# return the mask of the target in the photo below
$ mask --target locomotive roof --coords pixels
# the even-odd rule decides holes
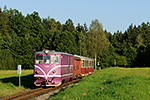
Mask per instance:
[[[48,54],[60,54],[69,55],[73,55],[71,54],[62,52],[58,52],[54,50],[48,50]],[[45,54],[45,50],[41,51],[38,51],[34,53],[36,54]]]

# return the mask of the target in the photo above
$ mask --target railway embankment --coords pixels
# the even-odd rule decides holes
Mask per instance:
[[[21,77],[21,85],[19,88],[19,78],[18,71],[16,70],[0,70],[0,98],[1,98],[12,95],[16,94],[21,92],[30,90],[34,88],[33,81],[34,77],[33,76],[33,70],[22,70]]]
[[[54,100],[52,99],[59,100],[101,100],[124,100],[149,100],[150,98],[150,84],[149,86],[150,80],[150,68],[121,68],[117,67],[119,68],[110,68],[104,69],[98,72],[93,75],[86,77],[85,77],[79,82],[70,86],[64,90],[60,91],[58,94],[49,97],[49,100]]]
[[[59,100],[66,99],[64,100],[73,99],[89,100],[108,99],[113,99],[117,100],[117,99],[121,100],[134,99],[138,100],[145,99],[145,100],[150,99],[150,85],[149,87],[150,79],[150,75],[149,77],[150,72],[150,68],[123,68],[117,67],[119,68],[110,68],[104,69],[94,74],[87,77],[82,78],[80,82],[69,85],[68,88],[63,89],[54,91],[53,93],[48,92],[47,95],[42,95],[34,99],[40,99],[45,97],[50,99],[51,100],[55,99]],[[23,86],[19,87],[17,82],[16,84],[15,82],[18,77],[17,73],[15,77],[15,74],[13,74],[18,72],[12,71],[7,72],[10,74],[5,74],[6,72],[2,71],[0,71],[0,98],[15,94],[32,89],[32,83],[30,83],[33,74],[32,75],[33,70],[29,70],[31,71],[24,71],[22,74],[22,85]]]

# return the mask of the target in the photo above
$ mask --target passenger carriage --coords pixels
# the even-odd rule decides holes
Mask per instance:
[[[73,77],[74,79],[82,76],[81,71],[81,58],[77,56],[73,56]]]
[[[82,58],[84,59],[80,59],[83,61],[82,66],[83,64],[82,68],[85,69],[83,76],[85,76],[89,75],[89,59],[86,57]]]
[[[89,59],[89,74],[92,74],[94,71],[94,59],[90,58]]]
[[[81,56],[75,55],[73,55],[80,58],[81,60],[81,72],[82,76],[86,76],[89,75],[89,58]]]
[[[73,55],[71,54],[60,52],[45,50],[37,52],[35,52],[34,67],[34,84],[37,86],[57,86],[63,83],[64,82],[66,82],[73,79]]]

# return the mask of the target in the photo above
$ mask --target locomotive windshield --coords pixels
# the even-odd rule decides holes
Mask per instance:
[[[51,64],[59,64],[59,55],[51,55]]]
[[[36,59],[35,63],[38,64],[51,64],[49,63],[54,64],[59,64],[60,63],[59,60],[59,58],[60,60],[59,55],[36,55]]]
[[[50,62],[50,56],[48,55],[44,55],[44,64],[49,64]]]
[[[36,55],[36,64],[42,64],[43,62],[43,55]]]

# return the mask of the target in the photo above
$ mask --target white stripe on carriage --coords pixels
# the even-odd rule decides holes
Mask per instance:
[[[49,71],[47,75],[51,74],[49,73],[51,72],[55,69],[59,67],[69,67],[69,65],[59,65],[57,66],[56,66]],[[70,67],[73,67],[73,65],[70,65]],[[46,79],[47,79],[47,78],[46,77]]]
[[[60,65],[63,67],[69,67],[69,65]],[[70,65],[70,67],[73,67],[73,65]]]
[[[69,67],[69,65],[60,65],[56,66],[49,71],[47,75],[46,74],[39,66],[36,65],[34,66],[38,68],[45,74],[40,76],[42,77],[46,77],[47,80],[48,75],[49,77],[50,72],[59,67]],[[73,65],[70,65],[70,67],[73,67]],[[72,73],[71,73],[72,75],[74,74]],[[64,73],[63,77],[65,75]],[[59,76],[57,77],[62,77],[60,76]],[[68,76],[67,74],[66,76]]]
[[[39,66],[35,65],[34,66],[38,68],[43,72],[44,76],[46,76],[46,74]]]
[[[48,75],[48,77],[61,77],[61,75]],[[43,75],[34,75],[34,77],[46,77]]]
[[[48,75],[48,77],[61,77],[73,75],[73,73],[69,73],[69,74],[57,75]],[[45,77],[45,75],[34,75],[34,77]]]
[[[41,76],[47,77],[46,78],[46,80],[48,76],[51,71],[59,67],[61,67],[61,65],[56,66],[49,71],[47,75],[46,74],[39,66],[36,65],[34,66],[38,68],[45,74]]]
[[[48,77],[61,77],[73,75],[73,73],[69,73],[69,74],[57,75],[48,75]]]
[[[55,69],[59,67],[61,67],[61,65],[57,65],[59,66],[56,66],[49,71],[46,77],[47,80],[47,77],[50,73],[51,72]]]
[[[34,77],[45,77],[45,75],[34,75]]]

